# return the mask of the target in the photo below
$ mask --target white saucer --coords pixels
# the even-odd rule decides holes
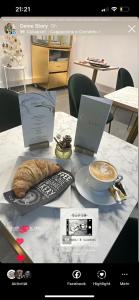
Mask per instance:
[[[98,192],[93,189],[91,181],[91,175],[90,177],[88,166],[84,166],[76,173],[75,180],[75,185],[79,193],[87,200],[97,205],[111,205],[116,204],[116,202],[113,197],[109,190],[104,191],[102,192]]]

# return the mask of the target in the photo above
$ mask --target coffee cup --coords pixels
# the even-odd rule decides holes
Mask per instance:
[[[118,175],[118,173],[115,167],[110,163],[106,161],[94,161],[89,165],[90,181],[94,190],[100,192],[107,190],[115,183],[118,181],[122,180],[122,176]]]

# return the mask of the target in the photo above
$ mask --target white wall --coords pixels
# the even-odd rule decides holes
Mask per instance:
[[[136,35],[108,35],[104,36],[98,35],[79,35],[73,37],[73,45],[71,53],[71,57],[70,74],[79,72],[84,74],[91,78],[92,74],[92,70],[88,68],[80,66],[75,65],[72,61],[83,59],[89,56],[90,57],[105,58],[106,61],[111,65],[120,67],[124,67],[129,70],[134,80],[135,86],[138,86],[138,43]],[[24,56],[23,63],[25,67],[25,74],[27,83],[32,83],[31,58],[31,40],[30,36],[18,36],[21,42],[22,47]],[[115,88],[117,75],[117,70],[112,71],[104,71],[106,72],[99,71],[97,78],[97,83],[108,87]],[[3,75],[2,68],[0,68],[0,87],[5,86]],[[19,72],[17,75],[17,80],[19,80],[21,76]],[[2,64],[3,60],[0,55],[0,65]],[[12,80],[15,81],[15,76],[11,75]],[[0,37],[0,47],[2,43],[2,37]]]
[[[138,86],[138,56],[138,43],[137,36],[132,35],[112,35],[114,36],[108,35],[103,36],[99,35],[87,36],[82,35],[74,36],[73,43],[70,70],[71,74],[76,73],[82,73],[86,75],[91,78],[92,74],[92,70],[89,68],[76,65],[72,62],[75,60],[80,60],[89,57],[104,58],[110,65],[114,66],[123,67],[127,69],[131,74],[133,78],[135,86]],[[115,88],[117,76],[117,69],[112,71],[100,71],[99,70],[96,83],[104,85],[113,88]]]

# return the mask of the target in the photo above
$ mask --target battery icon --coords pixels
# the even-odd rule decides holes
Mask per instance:
[[[125,6],[124,7],[120,7],[120,12],[129,12],[130,8],[131,7]]]

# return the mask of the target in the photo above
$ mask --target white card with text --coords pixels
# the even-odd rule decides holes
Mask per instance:
[[[19,95],[19,101],[21,117],[23,134],[24,140],[24,144],[25,146],[29,146],[35,144],[46,142],[46,141],[51,142],[53,138],[54,119],[55,109],[56,95],[55,91],[49,91],[45,90],[44,92],[36,93],[31,93],[23,94]]]
[[[97,245],[97,239],[98,219],[98,209],[96,208],[85,208],[81,209],[71,208],[65,209],[67,208],[62,208],[60,211],[60,242],[61,246],[87,246],[96,247]]]
[[[98,97],[83,95],[82,94],[81,98],[78,117],[75,139],[74,145],[91,151],[95,153],[97,153],[98,148],[101,141],[102,136],[110,111],[112,105],[112,101],[109,99]]]

